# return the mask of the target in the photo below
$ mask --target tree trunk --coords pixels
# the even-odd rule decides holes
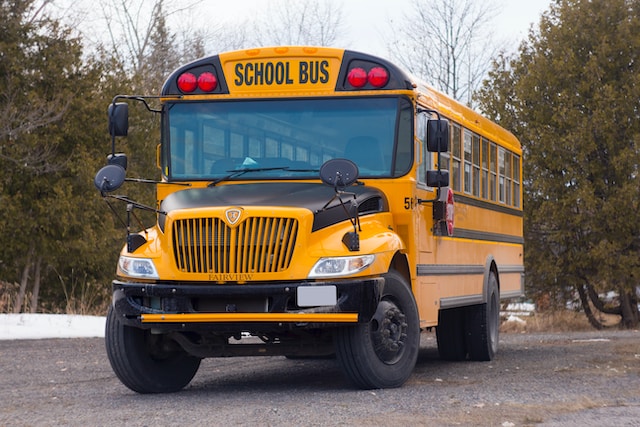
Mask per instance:
[[[32,313],[37,313],[37,306],[39,294],[39,290],[41,281],[41,276],[42,256],[39,256],[36,261],[34,278],[33,289],[31,298],[30,311]]]
[[[613,307],[607,308],[604,303],[600,298],[592,285],[586,285],[587,287],[588,294],[595,308],[600,311],[606,314],[622,315],[621,308],[620,306]]]
[[[585,289],[583,285],[576,285],[577,290],[579,294],[582,306],[582,307],[589,322],[593,327],[599,330],[603,329],[604,325],[597,319],[591,309],[591,307],[589,304],[589,298]]]
[[[31,267],[31,262],[35,248],[33,243],[32,243],[24,266],[21,280],[19,292],[16,298],[15,304],[13,308],[13,313],[20,313],[23,305]]]
[[[620,303],[622,319],[621,322],[621,327],[628,329],[633,329],[638,327],[639,323],[639,319],[638,302],[634,292],[624,292],[620,291]]]

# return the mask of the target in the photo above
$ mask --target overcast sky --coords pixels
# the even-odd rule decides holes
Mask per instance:
[[[404,14],[411,13],[415,0],[333,0],[334,5],[342,5],[344,23],[349,32],[347,46],[340,46],[347,48],[381,56],[386,56],[387,45],[384,39],[390,28],[389,20],[400,21]],[[505,41],[508,47],[515,50],[521,40],[526,37],[529,28],[532,23],[537,23],[542,13],[549,8],[551,0],[494,0],[499,9],[495,21],[494,36]],[[259,11],[273,0],[208,0],[197,7],[203,11],[197,15],[206,22],[211,22],[219,20],[226,22],[239,22],[249,13]]]
[[[412,13],[415,0],[331,0],[332,4],[342,9],[343,27],[347,32],[335,46],[371,54],[393,60],[388,51],[389,42],[385,38],[393,38],[392,28],[397,28],[397,22],[401,22],[404,15]],[[172,31],[179,33],[210,27],[214,29],[228,24],[235,25],[250,21],[276,2],[279,6],[283,0],[165,0],[167,10],[175,10],[188,5],[193,7],[169,16],[169,25]],[[519,44],[526,37],[531,24],[537,24],[542,13],[548,9],[553,0],[489,0],[499,8],[494,19],[493,42],[514,53]],[[119,4],[119,0],[104,0],[104,3],[97,3],[92,0],[55,0],[49,5],[58,15],[63,17],[81,32],[85,38],[88,46],[99,41],[110,43],[104,19],[104,6]],[[206,53],[211,55],[220,53],[212,50],[220,48],[211,42]],[[132,0],[133,5],[150,5],[154,2],[143,0]],[[145,26],[146,22],[139,22],[141,28]],[[484,4],[485,0],[473,0]]]

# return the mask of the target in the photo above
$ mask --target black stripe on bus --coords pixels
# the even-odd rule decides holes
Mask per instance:
[[[459,194],[455,192],[454,197],[456,203],[460,203],[468,205],[507,214],[516,216],[523,217],[523,211],[518,209],[481,200],[476,199]]]
[[[481,231],[457,228],[454,228],[453,238],[462,238],[466,239],[487,241],[494,242],[505,243],[520,244],[524,244],[524,238],[520,236],[509,235],[496,233],[485,232]]]
[[[482,275],[485,271],[485,265],[449,265],[427,264],[417,264],[417,276],[438,276],[461,275]]]
[[[480,275],[485,273],[485,266],[481,265],[451,264],[447,265],[437,264],[417,264],[417,276],[445,276],[468,275]],[[520,273],[524,273],[524,266],[520,265],[498,265],[498,274]]]

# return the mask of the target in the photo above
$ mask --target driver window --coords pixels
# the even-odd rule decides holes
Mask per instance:
[[[432,158],[431,154],[427,149],[426,142],[427,122],[430,117],[427,113],[419,113],[416,117],[416,139],[418,140],[420,149],[419,150],[420,156],[419,165],[417,169],[417,180],[419,184],[426,186],[426,172],[432,168],[431,162]]]

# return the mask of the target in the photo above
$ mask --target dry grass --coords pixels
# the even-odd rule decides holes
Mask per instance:
[[[507,321],[504,317],[500,330],[502,332],[518,332],[522,333],[529,332],[563,332],[586,331],[594,330],[594,328],[588,321],[586,315],[582,312],[578,312],[571,310],[551,310],[542,312],[533,312],[528,316],[517,316],[523,321]],[[601,314],[600,320],[607,326],[615,326],[620,320],[619,316],[613,316]]]
[[[111,291],[110,287],[97,284],[90,284],[83,282],[70,289],[64,288],[65,299],[55,304],[46,302],[39,304],[37,312],[42,313],[97,315],[104,315],[107,311],[109,305],[111,301]],[[20,287],[20,283],[11,283],[0,280],[0,313],[13,313]],[[31,311],[31,292],[29,289],[25,294],[23,303],[20,312],[27,313]]]
[[[11,283],[0,280],[0,313],[9,313],[13,311],[14,302],[18,293],[19,287],[19,283]]]

